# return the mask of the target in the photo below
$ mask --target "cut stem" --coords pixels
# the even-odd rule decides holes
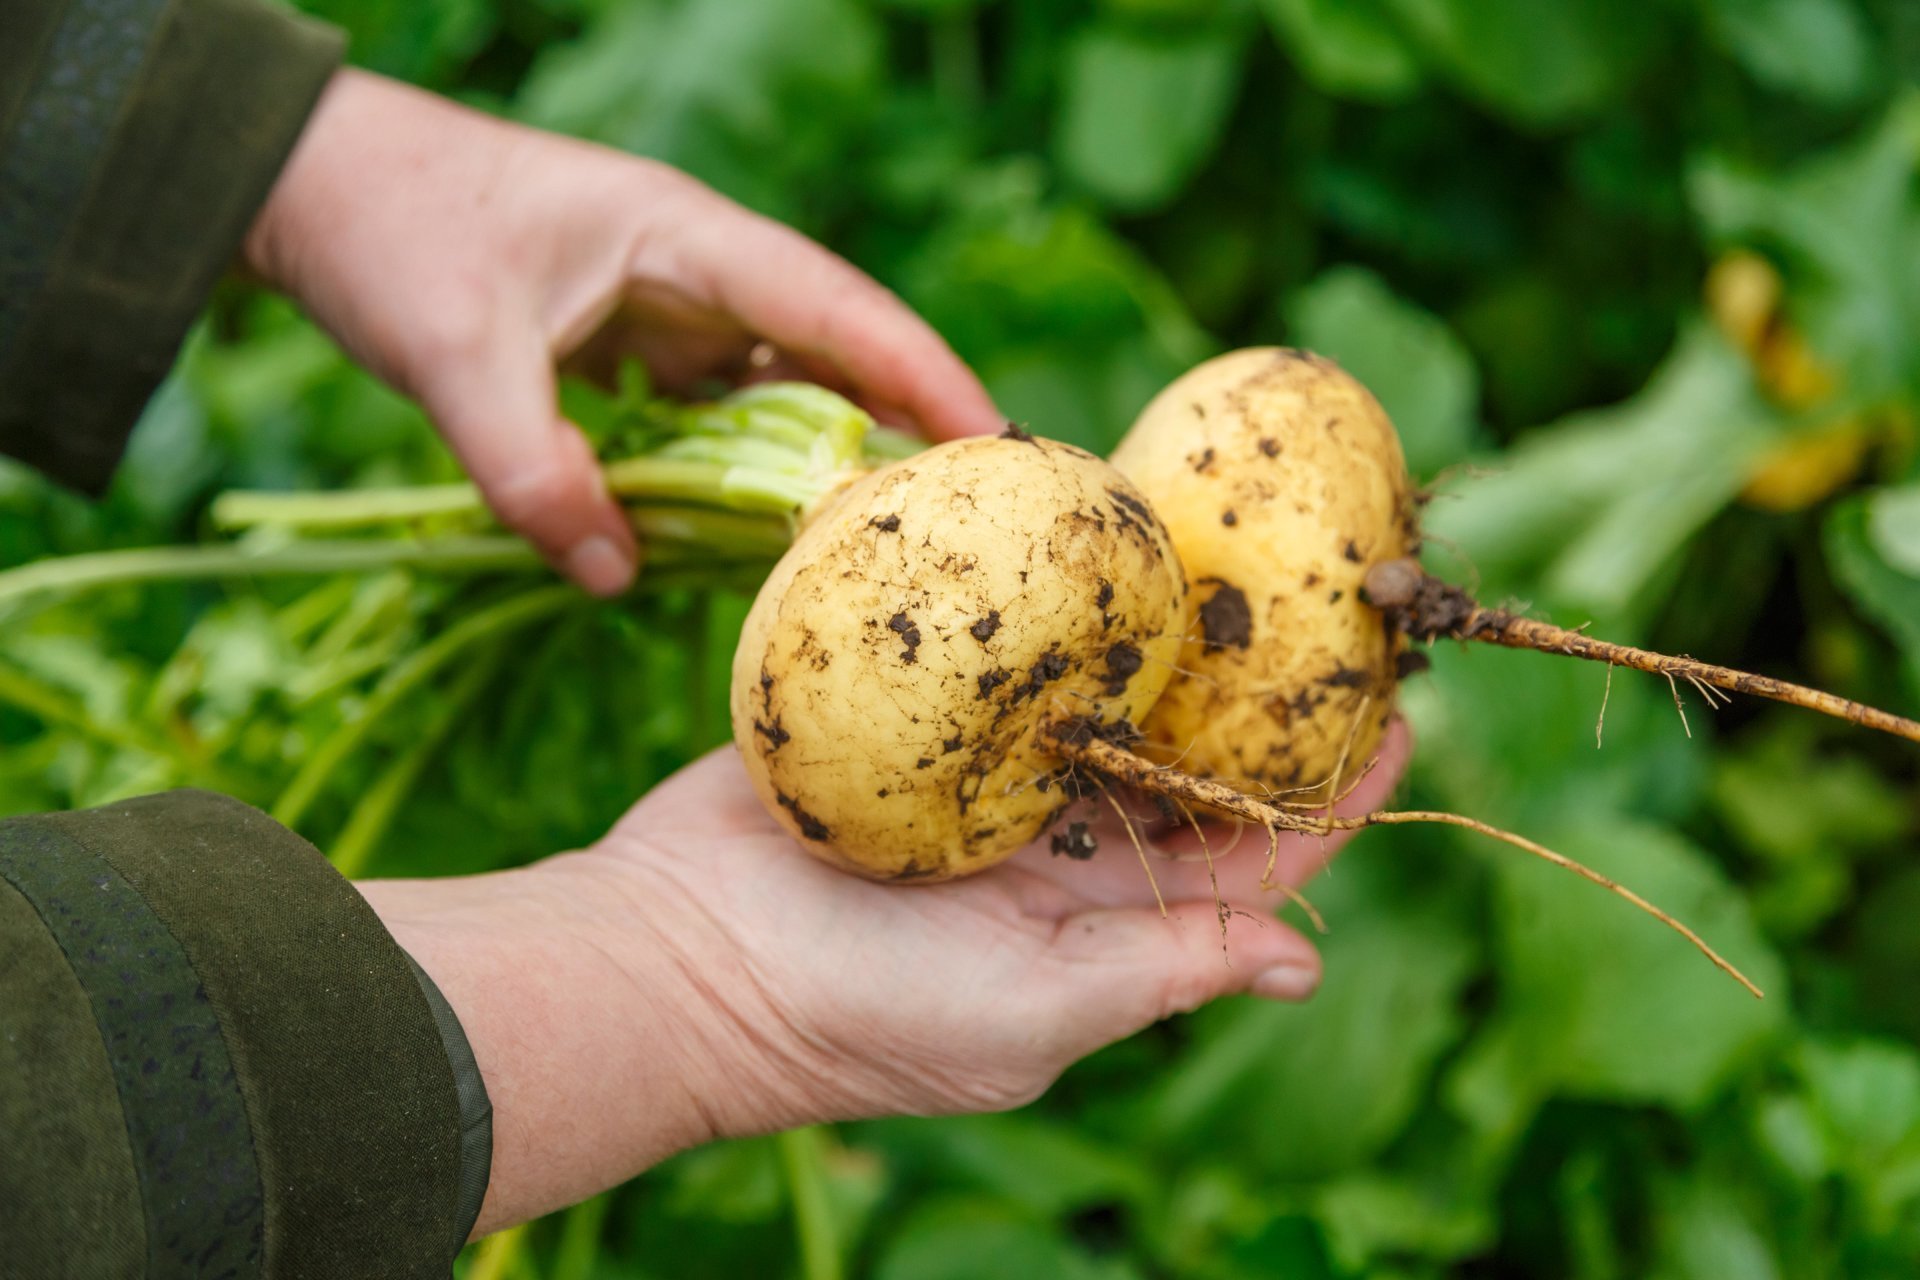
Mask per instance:
[[[1137,789],[1261,824],[1271,836],[1280,831],[1323,836],[1337,830],[1355,830],[1377,825],[1436,823],[1470,829],[1571,871],[1616,894],[1682,935],[1713,963],[1757,997],[1763,997],[1762,990],[1688,927],[1619,883],[1529,839],[1462,815],[1432,811],[1378,811],[1351,817],[1336,817],[1319,810],[1290,809],[1248,796],[1224,784],[1153,763],[1093,731],[1095,727],[1084,719],[1053,722],[1040,729],[1040,746],[1101,779],[1112,779]]]
[[[1920,743],[1920,722],[1819,690],[1774,678],[1592,638],[1578,631],[1482,606],[1464,590],[1426,573],[1412,560],[1394,560],[1374,566],[1365,578],[1364,595],[1396,628],[1417,639],[1453,638],[1576,657],[1746,694],[1805,708]]]

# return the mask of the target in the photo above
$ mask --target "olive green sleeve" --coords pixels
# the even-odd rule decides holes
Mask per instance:
[[[105,487],[143,406],[172,363],[185,334],[236,250],[341,55],[338,32],[261,0],[0,0],[0,314],[0,449],[79,490],[96,493]]]
[[[37,1277],[445,1277],[477,1211],[491,1139],[478,1074],[451,1012],[362,898],[309,844],[248,806],[203,792],[176,792],[87,811],[0,821],[0,1173],[0,1274]]]

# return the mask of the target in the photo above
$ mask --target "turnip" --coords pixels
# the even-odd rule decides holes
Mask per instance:
[[[1702,691],[1724,689],[1772,698],[1920,741],[1920,723],[1813,689],[1680,657],[1631,648],[1480,603],[1419,567],[1417,504],[1390,421],[1364,387],[1323,356],[1261,347],[1230,353],[1193,369],[1160,392],[1138,419],[1113,457],[1159,511],[1195,584],[1202,626],[1180,657],[1182,670],[1144,726],[1154,752],[1215,780],[1312,801],[1339,792],[1351,768],[1368,758],[1392,705],[1397,678],[1425,663],[1402,652],[1404,638],[1473,640],[1607,662],[1689,682]]]
[[[1165,388],[1145,409],[1111,460],[1136,482],[1165,521],[1194,584],[1199,619],[1178,660],[1185,677],[1173,682],[1144,725],[1144,754],[1235,786],[1312,802],[1339,793],[1347,773],[1370,759],[1392,711],[1401,639],[1361,597],[1368,567],[1407,556],[1417,538],[1413,497],[1394,428],[1371,393],[1327,359],[1289,350],[1252,348],[1207,361]]]
[[[865,876],[893,880],[941,880],[990,867],[1041,834],[1074,795],[1050,783],[1066,766],[1042,730],[1065,723],[1131,724],[1146,713],[1167,683],[1188,622],[1186,584],[1168,536],[1137,491],[1107,463],[1072,446],[1015,434],[943,445],[864,477],[812,518],[756,597],[736,652],[731,695],[735,737],[761,799],[784,826],[814,854]]]

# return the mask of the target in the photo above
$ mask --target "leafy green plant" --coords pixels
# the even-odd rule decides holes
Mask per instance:
[[[1900,0],[1588,0],[1545,6],[1508,0],[1106,0],[1042,6],[951,0],[479,0],[411,8],[328,1],[311,6],[352,27],[357,59],[499,111],[661,157],[822,238],[886,280],[943,329],[1016,420],[1103,449],[1166,379],[1225,346],[1289,340],[1328,351],[1378,388],[1429,486],[1436,559],[1489,600],[1910,710],[1920,701],[1920,193],[1920,25]],[[1664,684],[1527,655],[1443,648],[1406,703],[1421,743],[1409,798],[1520,828],[1629,879],[1714,936],[1771,991],[1758,1006],[1624,909],[1446,832],[1375,831],[1315,889],[1332,926],[1325,991],[1299,1010],[1228,1002],[1101,1052],[1016,1116],[876,1123],[692,1152],[616,1191],[469,1256],[469,1277],[802,1274],[797,1207],[815,1222],[806,1274],[1138,1277],[1905,1277],[1920,1254],[1920,947],[1914,759],[1904,747],[1749,704],[1679,716]],[[513,548],[456,577],[402,562],[303,577],[111,584],[0,601],[0,812],[65,807],[178,784],[213,785],[288,816],[345,864],[375,874],[482,871],[591,839],[644,787],[725,736],[724,673],[745,597],[680,581],[608,606],[552,586]],[[284,305],[237,290],[219,297],[104,503],[88,506],[19,471],[0,470],[0,570],[52,557],[213,543],[213,495],[229,489],[365,490],[460,481],[415,410],[357,371]]]

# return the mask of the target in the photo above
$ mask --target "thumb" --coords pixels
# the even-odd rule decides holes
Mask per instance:
[[[1220,917],[1210,900],[1170,904],[1164,919],[1156,907],[1095,909],[1061,919],[1053,943],[1066,975],[1054,993],[1060,1025],[1079,1033],[1086,1053],[1176,1013],[1190,1011],[1218,997],[1247,991],[1270,999],[1305,1000],[1317,988],[1322,970],[1313,944],[1259,906],[1232,903],[1223,945]]]
[[[484,342],[415,379],[421,401],[493,511],[504,524],[527,538],[556,569],[596,595],[611,596],[628,588],[638,570],[639,547],[629,522],[608,492],[591,447],[579,429],[559,416],[550,355],[536,337],[521,341]]]

